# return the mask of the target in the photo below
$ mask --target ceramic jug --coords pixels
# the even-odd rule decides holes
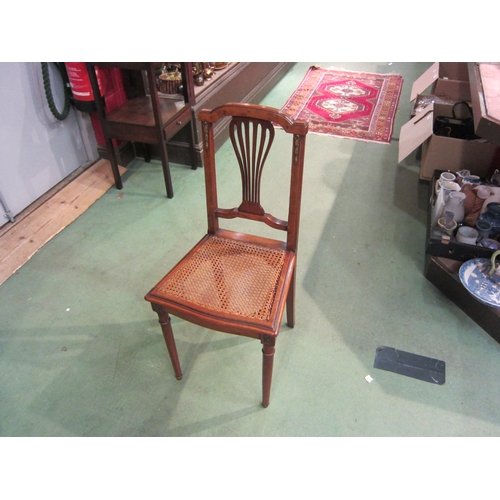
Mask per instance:
[[[460,186],[456,182],[450,181],[443,181],[440,185],[437,193],[435,202],[432,210],[431,225],[432,227],[436,227],[438,219],[442,216],[444,209],[446,201],[452,191],[460,191]]]
[[[456,182],[456,176],[454,173],[450,172],[441,172],[440,176],[435,185],[435,189],[436,193],[441,189],[442,185],[442,183],[448,181],[452,182]]]
[[[447,200],[445,202],[444,211],[454,212],[453,218],[457,223],[461,223],[464,218],[464,205],[463,203],[466,197],[464,193],[457,191],[451,191],[448,196]]]

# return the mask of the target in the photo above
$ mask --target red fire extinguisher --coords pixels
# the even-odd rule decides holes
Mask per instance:
[[[79,110],[85,112],[91,112],[96,111],[93,93],[87,69],[86,64],[81,62],[66,62],[65,64],[70,86],[72,93],[74,106]],[[96,74],[101,95],[103,95],[105,86],[104,76],[96,67]]]
[[[100,122],[97,115],[93,92],[88,73],[86,63],[76,62],[66,62],[65,66],[72,95],[72,103],[74,107],[81,111],[89,113],[92,124],[97,141],[100,146],[105,145],[105,140]],[[127,101],[127,97],[121,70],[117,68],[103,68],[95,67],[97,80],[100,93],[103,98],[107,114]]]

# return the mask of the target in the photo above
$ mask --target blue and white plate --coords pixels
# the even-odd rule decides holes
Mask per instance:
[[[500,308],[500,285],[492,281],[489,277],[489,273],[491,266],[491,259],[476,258],[466,262],[460,267],[459,276],[462,283],[469,292],[480,302],[488,306],[496,308]]]

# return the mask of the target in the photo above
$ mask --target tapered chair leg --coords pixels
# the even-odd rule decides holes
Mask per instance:
[[[293,328],[295,323],[295,301],[296,279],[296,274],[294,270],[287,297],[286,307],[287,321],[287,325],[291,328]]]
[[[263,347],[262,351],[263,353],[263,362],[262,381],[262,385],[263,399],[262,404],[264,408],[268,407],[270,400],[270,394],[272,378],[274,356],[275,350],[275,337],[270,336],[266,336],[262,341]]]
[[[171,324],[170,316],[165,312],[159,308],[152,307],[158,314],[159,318],[159,322],[161,326],[165,341],[169,354],[174,370],[176,378],[181,381],[182,377],[182,373],[172,329]]]

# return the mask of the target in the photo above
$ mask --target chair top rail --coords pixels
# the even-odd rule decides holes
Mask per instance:
[[[250,118],[270,121],[277,124],[283,128],[286,132],[299,135],[306,135],[308,131],[308,123],[300,120],[294,121],[286,114],[275,108],[247,103],[228,103],[217,107],[212,110],[202,109],[198,114],[198,120],[210,123],[216,123],[221,117],[230,116],[246,117]]]

